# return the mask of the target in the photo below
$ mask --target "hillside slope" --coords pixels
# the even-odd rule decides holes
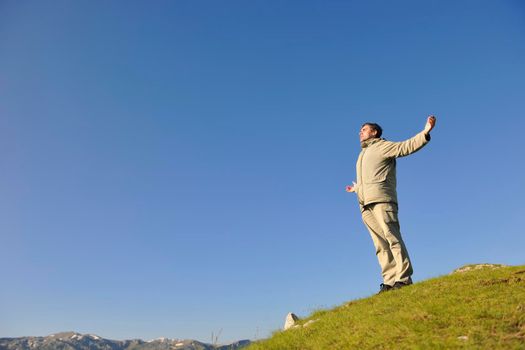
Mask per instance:
[[[402,289],[391,291],[363,299],[350,302],[330,310],[318,311],[298,323],[303,324],[310,320],[317,320],[304,327],[275,332],[271,338],[253,344],[246,349],[253,350],[274,350],[297,349],[305,350],[336,349],[449,349],[457,348],[480,349],[525,349],[525,266],[501,267],[492,266],[479,269],[468,269],[445,276],[424,281]]]

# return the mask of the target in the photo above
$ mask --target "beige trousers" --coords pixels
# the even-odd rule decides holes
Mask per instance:
[[[362,218],[370,233],[376,250],[376,254],[382,271],[383,283],[391,286],[398,281],[406,283],[411,283],[411,277],[413,270],[407,250],[401,236],[400,227],[398,219],[398,211],[397,204],[393,203],[373,203],[362,208]]]

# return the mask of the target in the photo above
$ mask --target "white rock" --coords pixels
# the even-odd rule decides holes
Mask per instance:
[[[507,267],[507,265],[499,264],[471,264],[473,265],[468,265],[457,269],[452,272],[451,274],[467,272],[469,271],[483,269],[487,268],[494,269],[503,267]]]
[[[299,320],[299,317],[294,314],[290,312],[290,313],[287,314],[284,326],[284,330],[288,330],[289,329],[295,325],[295,322]]]

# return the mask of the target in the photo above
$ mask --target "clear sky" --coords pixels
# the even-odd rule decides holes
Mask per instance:
[[[355,164],[360,148],[357,134],[362,122],[373,121],[383,126],[385,139],[402,141],[423,129],[428,113],[438,116],[431,142],[422,151],[398,161],[398,185],[401,228],[414,264],[415,281],[446,274],[465,263],[525,264],[523,219],[525,191],[523,130],[525,93],[525,4],[521,1],[189,1],[0,1],[0,337],[42,335],[71,330],[116,339],[170,337],[208,341],[222,329],[219,342],[265,337],[282,326],[289,311],[302,315],[376,293],[381,280],[372,242],[362,222],[355,196],[343,190],[355,177]]]

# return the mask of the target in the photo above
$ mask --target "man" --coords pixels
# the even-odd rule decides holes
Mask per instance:
[[[430,132],[435,126],[436,118],[431,114],[427,120],[424,130],[413,137],[403,142],[391,142],[381,138],[382,130],[380,126],[374,123],[365,123],[362,127],[359,134],[362,149],[359,155],[356,166],[357,174],[357,183],[346,187],[346,192],[356,192],[363,220],[371,235],[382,272],[383,282],[380,287],[380,293],[393,289],[397,289],[412,284],[411,276],[413,271],[409,256],[401,235],[398,217],[398,210],[396,186],[396,158],[406,156],[417,151],[426,145],[430,140]]]

